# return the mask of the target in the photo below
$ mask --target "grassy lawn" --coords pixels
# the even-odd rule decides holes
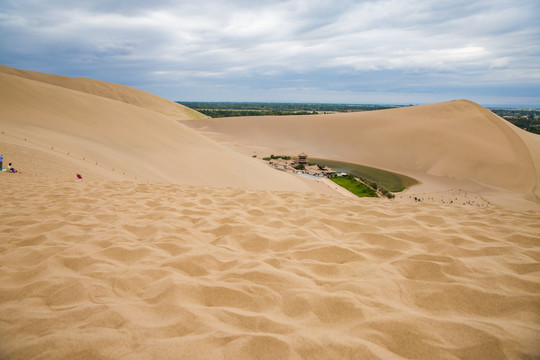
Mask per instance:
[[[346,177],[343,178],[339,177],[331,178],[332,181],[346,189],[359,197],[378,197],[374,190],[370,188],[364,184],[360,182],[355,179],[353,179]]]

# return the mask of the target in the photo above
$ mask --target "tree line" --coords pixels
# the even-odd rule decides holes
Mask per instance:
[[[508,121],[517,126],[523,129],[532,133],[540,134],[540,110],[536,109],[491,109],[491,111]]]
[[[182,102],[178,101],[182,104],[213,118],[247,116],[272,116],[295,115],[313,115],[323,113],[364,111],[379,110],[397,107],[393,105],[359,105],[337,104],[296,103],[263,103],[241,102]]]

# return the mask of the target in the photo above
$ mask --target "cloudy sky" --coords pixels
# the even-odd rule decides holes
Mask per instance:
[[[196,101],[243,101],[419,104],[465,98],[483,104],[540,105],[540,0],[196,0],[94,0],[0,0],[0,64],[30,70],[70,76],[87,77],[134,86],[173,100]]]

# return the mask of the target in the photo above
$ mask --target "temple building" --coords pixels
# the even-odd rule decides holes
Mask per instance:
[[[307,159],[307,155],[306,154],[302,152],[302,153],[298,155],[298,164],[306,166],[308,163]]]

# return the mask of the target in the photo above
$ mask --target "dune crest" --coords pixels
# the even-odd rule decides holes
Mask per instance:
[[[150,93],[132,87],[86,78],[76,78],[64,76],[41,73],[18,69],[0,65],[0,73],[3,73],[49,84],[115,100],[161,113],[176,119],[195,119],[206,118],[206,116],[194,110],[180,104],[165,99]]]

